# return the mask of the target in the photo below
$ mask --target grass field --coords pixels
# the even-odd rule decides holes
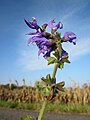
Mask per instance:
[[[20,86],[12,84],[12,85],[6,84],[8,85],[0,85],[0,107],[6,108],[23,109],[35,110],[39,111],[42,105],[43,98],[41,93],[38,89],[37,87],[25,86]],[[70,88],[65,88],[65,92],[60,92],[55,98],[55,99],[49,102],[48,102],[46,111],[62,112],[71,113],[86,113],[90,114],[90,85],[86,84],[81,88],[79,86]]]
[[[72,113],[86,113],[90,114],[90,105],[84,104],[86,105],[78,104],[72,104],[74,103],[70,104],[71,103],[67,104],[62,104],[52,103],[48,103],[47,107],[47,111],[61,112]],[[12,102],[0,101],[0,107],[7,108],[23,109],[34,110],[38,110],[39,111],[41,107],[42,103],[41,102],[39,103],[24,103]]]

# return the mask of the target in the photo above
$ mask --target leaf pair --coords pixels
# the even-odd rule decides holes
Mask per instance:
[[[48,85],[49,85],[53,84],[54,80],[53,77],[52,79],[49,73],[46,77],[47,78],[42,77],[41,80],[43,81]]]
[[[64,92],[64,88],[62,87],[66,84],[65,83],[64,81],[56,84],[52,84],[50,95],[48,98],[49,101],[53,100],[59,92]]]
[[[68,56],[67,56],[63,58],[59,61],[59,67],[61,70],[64,66],[64,63],[70,63],[69,59],[68,61]]]
[[[64,91],[64,88],[63,88],[65,84],[65,82],[63,81],[61,82],[56,84],[55,87],[60,91]]]
[[[48,64],[49,65],[55,63],[57,63],[58,62],[56,58],[54,57],[49,57],[47,58]]]
[[[54,63],[58,63],[59,64],[59,68],[62,69],[64,67],[64,63],[70,63],[69,59],[68,61],[68,56],[66,57],[61,59],[60,61],[58,60],[54,57],[49,57],[47,58],[48,64],[49,65]],[[58,52],[55,52],[54,54],[58,59]]]

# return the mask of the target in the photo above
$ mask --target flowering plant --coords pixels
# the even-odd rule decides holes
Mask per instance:
[[[32,21],[31,22],[26,20],[24,20],[28,27],[35,30],[35,32],[31,32],[27,34],[32,36],[28,39],[28,44],[33,43],[35,43],[39,49],[38,53],[38,57],[41,54],[43,54],[43,57],[47,60],[48,64],[48,65],[53,64],[55,64],[54,70],[52,74],[52,77],[49,73],[46,77],[42,77],[41,80],[43,81],[39,83],[39,89],[41,90],[44,100],[40,113],[37,119],[38,120],[42,120],[44,115],[45,109],[48,101],[50,101],[54,99],[57,93],[58,95],[59,91],[64,91],[63,85],[64,87],[64,83],[65,85],[64,81],[60,82],[61,83],[56,83],[56,73],[58,68],[61,69],[63,68],[65,63],[70,63],[70,61],[68,59],[69,57],[67,52],[63,49],[62,44],[65,42],[69,42],[74,44],[75,46],[77,41],[76,36],[73,32],[65,32],[63,37],[61,37],[61,33],[57,32],[58,30],[63,28],[63,26],[62,22],[59,21],[55,26],[55,21],[54,19],[50,21],[49,22],[42,25],[41,27],[39,26],[35,17],[32,17]],[[46,29],[47,27],[51,29],[51,31],[50,33],[46,31]]]

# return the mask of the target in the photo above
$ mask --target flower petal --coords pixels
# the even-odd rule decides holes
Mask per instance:
[[[56,30],[60,28],[61,30],[63,28],[63,24],[60,22],[58,22],[58,24],[54,26],[53,23],[55,23],[54,19],[50,21],[49,20],[48,27],[50,27],[52,29]]]
[[[52,30],[55,26],[52,24],[55,23],[54,19],[48,22],[48,28],[49,26]]]
[[[68,56],[68,54],[63,48],[62,51],[60,59],[64,58],[64,57]]]
[[[58,30],[59,28],[62,29],[63,28],[63,24],[60,22],[55,26]]]
[[[75,45],[77,40],[76,37],[76,35],[72,32],[66,32],[64,35],[64,39],[65,39],[70,42],[74,44]]]
[[[35,17],[32,17],[33,22],[32,20],[32,22],[28,21],[25,19],[24,20],[25,22],[30,28],[38,30],[40,27],[38,25]]]
[[[50,40],[47,39],[45,37],[42,37],[42,36],[33,36],[33,37],[29,38],[29,40],[28,40],[28,45],[31,42],[41,41],[42,42],[42,41],[45,42],[46,44],[50,44]],[[47,43],[46,42],[47,42]]]
[[[25,22],[30,28],[35,29],[35,27],[36,26],[32,25],[32,23],[24,19]]]

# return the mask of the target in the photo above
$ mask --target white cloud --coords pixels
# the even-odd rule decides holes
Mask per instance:
[[[70,44],[68,44],[63,47],[68,51],[68,52],[70,56],[71,61],[72,60],[75,60],[79,58],[81,56],[88,54],[90,54],[90,38],[86,38],[88,39],[83,39],[78,41],[77,44],[77,45],[70,46],[72,45]]]
[[[23,50],[19,53],[21,54],[19,60],[19,65],[22,66],[23,69],[26,70],[40,70],[49,68],[52,67],[47,65],[47,61],[44,59],[42,55],[41,54],[38,58],[38,50],[36,49],[32,50]]]
[[[20,53],[19,64],[22,68],[24,70],[38,70],[47,69],[51,67],[52,67],[52,65],[48,66],[47,63],[47,61],[43,58],[42,54],[39,58],[37,54],[38,53],[38,49],[36,49],[36,46],[31,47],[32,45],[30,47],[30,49],[26,50],[22,50]],[[87,39],[79,40],[77,44],[76,46],[75,44],[75,46],[70,43],[66,43],[64,46],[64,48],[67,52],[68,51],[70,58],[71,61],[74,60],[78,59],[79,57],[87,54],[90,54],[90,38]]]

